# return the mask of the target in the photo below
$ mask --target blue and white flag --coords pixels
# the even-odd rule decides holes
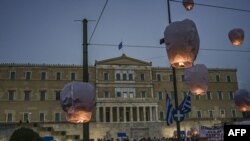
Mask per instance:
[[[166,95],[166,121],[168,126],[172,124],[173,122],[173,113],[174,109],[172,103],[171,104],[171,99],[168,95],[167,93]]]
[[[184,99],[181,104],[180,104],[178,108],[179,108],[182,113],[185,114],[189,112],[191,112],[191,98],[190,93],[189,93],[185,95]]]
[[[119,43],[118,47],[119,51],[123,46],[121,41],[120,44]]]

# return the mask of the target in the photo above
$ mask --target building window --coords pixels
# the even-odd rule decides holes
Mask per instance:
[[[185,91],[183,91],[183,100],[188,93]]]
[[[62,114],[58,113],[55,113],[54,121],[56,122],[60,122],[61,118],[60,115]]]
[[[8,100],[10,101],[14,101],[15,93],[15,91],[13,90],[9,90],[8,93]]]
[[[132,98],[134,97],[134,92],[129,92],[129,97]]]
[[[10,78],[11,80],[15,80],[16,78],[16,72],[12,71],[10,73]]]
[[[128,92],[125,92],[124,90],[123,94],[123,98],[128,98]]]
[[[56,80],[61,80],[61,72],[57,72],[56,75]]]
[[[145,79],[145,74],[143,72],[140,76],[141,81],[144,81]]]
[[[27,80],[31,80],[31,72],[26,72],[25,75],[25,79]]]
[[[103,73],[104,78],[102,79],[105,80],[109,80],[109,75],[106,71],[105,73]]]
[[[27,123],[31,122],[29,120],[29,113],[23,113],[23,121]]]
[[[208,100],[212,100],[212,95],[210,91],[207,91],[207,98]]]
[[[220,82],[220,75],[216,75],[216,82]]]
[[[76,80],[76,73],[74,72],[73,71],[70,75],[70,80],[72,81]]]
[[[39,120],[40,122],[44,122],[45,120],[45,114],[43,113],[39,113]]]
[[[220,110],[220,116],[221,118],[225,118],[225,110]]]
[[[184,75],[181,75],[181,80],[182,82],[186,80],[185,79]]]
[[[231,110],[232,118],[236,118],[237,117],[236,112],[236,110],[234,109]]]
[[[156,79],[157,81],[161,81],[161,74],[156,74]]]
[[[60,99],[60,91],[55,91],[55,100],[59,101]]]
[[[171,81],[172,83],[173,79],[173,75],[171,73],[169,76],[169,81]]]
[[[146,98],[146,92],[145,91],[141,91],[141,96],[142,98]]]
[[[30,99],[30,91],[24,91],[24,99],[25,101],[29,101]]]
[[[116,80],[119,80],[117,81],[121,80],[121,76],[120,73],[116,73]]]
[[[175,98],[175,94],[174,91],[171,91],[170,94],[170,98],[173,99]]]
[[[195,95],[195,99],[198,100],[200,100],[200,95]]]
[[[129,75],[129,79],[130,81],[133,80],[133,74],[130,73]]]
[[[208,110],[208,114],[209,118],[214,118],[213,111],[214,110]]]
[[[121,92],[116,92],[116,97],[121,97]]]
[[[219,100],[223,100],[223,95],[221,91],[218,91],[218,98]]]
[[[202,114],[201,111],[198,111],[196,112],[197,118],[202,118]]]
[[[161,110],[160,112],[160,120],[163,121],[164,121],[164,114]]]
[[[104,97],[107,98],[111,97],[110,96],[109,91],[105,91],[104,93]]]
[[[123,73],[123,80],[127,80],[127,74],[125,73]]]
[[[231,82],[231,79],[230,75],[227,75],[227,82]]]
[[[230,100],[234,100],[234,95],[232,91],[229,91],[229,98]]]
[[[163,96],[162,92],[158,92],[159,101],[160,100],[164,99],[163,98]]]
[[[45,101],[46,96],[46,92],[47,91],[43,90],[41,91],[40,92],[40,101]]]
[[[12,113],[7,113],[6,121],[8,122],[12,122],[13,121],[13,117]]]
[[[47,78],[46,74],[48,73],[45,72],[41,72],[41,80],[46,80]]]
[[[186,113],[185,116],[185,118],[190,118],[190,114],[188,113]]]

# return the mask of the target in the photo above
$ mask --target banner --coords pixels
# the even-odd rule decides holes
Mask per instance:
[[[200,129],[200,138],[206,139],[206,141],[223,141],[224,137],[224,131],[223,126],[211,127],[202,126],[201,124]]]

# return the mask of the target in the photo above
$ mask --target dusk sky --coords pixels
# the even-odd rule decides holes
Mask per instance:
[[[128,56],[146,61],[151,62],[153,66],[170,67],[164,44],[160,45],[159,41],[163,36],[164,31],[168,23],[167,0],[109,0],[105,8],[106,0],[0,0],[0,63],[15,63],[58,64],[82,64],[82,22],[77,20],[81,20],[85,18],[90,21],[88,23],[89,56],[89,65],[94,65],[95,60],[102,60],[120,56],[124,53]],[[246,10],[244,11],[211,7],[199,5],[195,5],[192,11],[186,11],[181,2],[171,1],[170,5],[171,16],[172,22],[186,19],[190,19],[194,21],[197,27],[200,39],[200,49],[196,60],[193,64],[204,64],[209,68],[230,68],[237,69],[237,76],[240,89],[246,89],[250,91],[250,22],[250,0],[194,0],[195,3]],[[228,32],[234,28],[242,28],[245,34],[245,38],[243,44],[237,47],[233,47],[228,38]],[[119,51],[118,44],[123,41],[123,48]],[[97,22],[103,9],[104,10],[99,22]],[[94,31],[96,25],[96,30]]]

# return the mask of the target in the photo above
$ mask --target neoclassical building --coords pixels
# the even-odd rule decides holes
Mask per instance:
[[[129,57],[124,54],[118,57],[112,58],[106,60],[96,61],[94,66],[89,66],[89,82],[94,84],[96,91],[96,104],[90,124],[90,138],[94,139],[103,138],[118,138],[119,133],[125,134],[130,138],[155,137],[169,137],[173,135],[174,130],[176,130],[175,125],[167,126],[165,122],[166,114],[166,90],[174,100],[172,68],[152,66],[152,62],[147,62]],[[72,81],[82,81],[84,68],[80,65],[42,64],[0,64],[0,123],[6,125],[6,124],[17,123],[20,121],[39,124],[40,128],[36,127],[39,133],[41,128],[50,127],[51,130],[45,133],[40,133],[41,135],[52,134],[57,131],[64,131],[62,136],[69,136],[74,135],[78,138],[82,138],[82,125],[68,123],[62,110],[60,104],[60,92],[64,85]],[[226,122],[230,122],[238,118],[242,118],[242,114],[235,105],[233,100],[235,91],[238,90],[237,75],[237,70],[230,68],[209,68],[209,83],[207,95],[201,96],[191,96],[192,106],[192,111],[186,115],[185,120],[181,122],[181,130],[187,131],[192,127],[198,128],[200,124],[205,125],[212,126]],[[184,96],[189,90],[183,81],[184,77],[183,70],[177,70],[176,73],[179,104],[183,100]]]

